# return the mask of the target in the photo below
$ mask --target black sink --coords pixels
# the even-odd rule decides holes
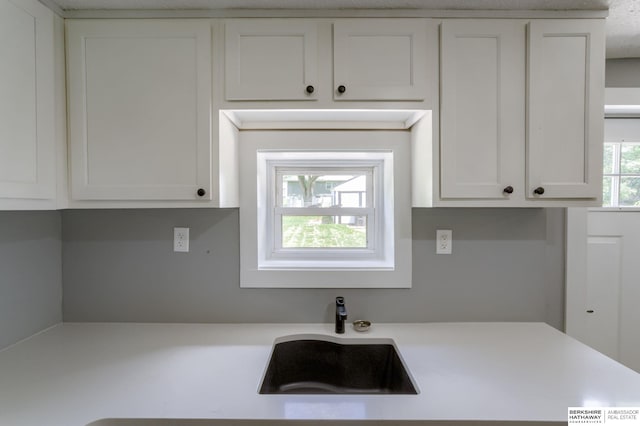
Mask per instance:
[[[375,343],[371,342],[361,343],[363,339],[352,339],[349,343],[314,338],[306,338],[275,343],[259,393],[264,394],[418,394],[391,340],[376,339]]]

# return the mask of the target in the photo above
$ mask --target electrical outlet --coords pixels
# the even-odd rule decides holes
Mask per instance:
[[[436,230],[436,254],[452,254],[452,230]]]
[[[175,227],[174,230],[174,252],[189,252],[189,228],[179,228]]]

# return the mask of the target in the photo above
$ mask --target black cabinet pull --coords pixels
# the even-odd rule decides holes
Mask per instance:
[[[541,195],[544,194],[545,191],[543,187],[536,187],[533,192],[537,195]]]
[[[512,194],[514,190],[515,189],[511,186],[508,186],[504,188],[503,191],[506,194]]]
[[[346,91],[346,87],[343,85],[339,85],[337,89],[338,92],[342,94],[343,93]]]
[[[310,85],[308,85],[305,89],[308,94],[312,94],[313,93],[315,89],[314,90],[314,86]]]
[[[197,195],[201,197],[205,195],[206,194],[206,190],[202,188],[199,188],[197,191]]]
[[[588,310],[585,312],[592,314],[590,313],[594,313],[594,310],[590,310],[592,309]]]

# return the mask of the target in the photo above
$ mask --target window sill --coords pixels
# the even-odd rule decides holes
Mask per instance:
[[[593,212],[640,212],[640,207],[591,207],[593,208],[588,208],[588,211]]]

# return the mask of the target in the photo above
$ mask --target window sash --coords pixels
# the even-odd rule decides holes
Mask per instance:
[[[604,144],[605,148],[607,145],[612,147],[612,166],[613,170],[609,173],[605,172],[603,174],[603,178],[610,177],[611,179],[611,189],[609,201],[609,205],[604,207],[611,208],[637,208],[634,206],[620,206],[620,194],[621,178],[628,177],[636,177],[640,178],[640,173],[621,173],[622,153],[622,145],[640,145],[640,142],[624,142],[605,142]]]
[[[324,208],[320,207],[277,207],[273,209],[274,211],[274,215],[283,216],[354,216],[375,215],[375,208],[359,207],[328,207]]]
[[[273,246],[272,257],[278,257],[279,254],[290,256],[299,251],[303,251],[304,256],[319,254],[323,253],[337,255],[353,254],[358,252],[370,254],[375,252],[376,242],[376,217],[374,208],[342,208],[338,207],[326,208],[284,208],[280,207],[274,209],[272,228],[273,230]],[[366,248],[352,247],[329,247],[325,248],[317,247],[301,247],[291,248],[283,247],[282,235],[283,237],[282,221],[284,216],[364,216],[366,219],[366,238],[367,244]]]
[[[385,183],[383,173],[386,160],[376,158],[365,160],[344,159],[324,160],[266,160],[268,178],[266,184],[268,205],[266,210],[267,214],[267,231],[264,235],[267,248],[265,261],[316,261],[373,260],[385,257],[384,200]],[[366,207],[282,207],[283,182],[282,175],[319,175],[343,175],[350,174],[366,176]],[[367,248],[349,247],[329,247],[325,248],[307,247],[283,248],[282,235],[282,216],[366,216],[367,228],[366,232]],[[270,267],[260,267],[265,270]]]
[[[299,167],[275,166],[275,198],[272,202],[274,206],[281,207],[283,206],[284,191],[283,186],[283,177],[289,175],[303,176],[312,175],[330,176],[347,175],[366,176],[365,190],[366,196],[366,207],[370,207],[375,204],[374,195],[374,167],[342,167],[338,166],[334,167],[313,167],[313,166],[301,168]],[[304,207],[294,207],[297,208],[306,208]]]

